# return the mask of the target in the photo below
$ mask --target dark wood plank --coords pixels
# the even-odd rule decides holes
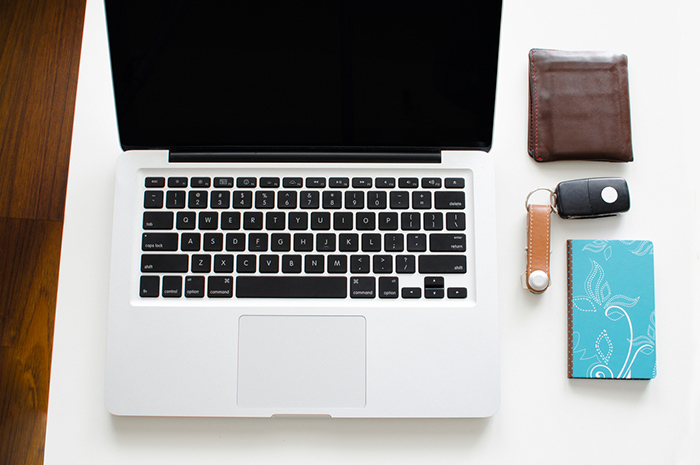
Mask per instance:
[[[43,458],[53,331],[64,204],[79,59],[86,0],[36,0],[8,1],[0,0],[0,464],[42,464]]]

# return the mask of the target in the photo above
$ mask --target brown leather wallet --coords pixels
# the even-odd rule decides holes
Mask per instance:
[[[627,56],[608,52],[578,52],[535,49],[530,51],[529,102],[529,112],[530,116],[528,153],[537,161],[542,162],[561,160],[586,160],[620,162],[628,162],[633,160],[631,137]]]

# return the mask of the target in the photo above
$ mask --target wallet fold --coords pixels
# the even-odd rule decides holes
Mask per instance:
[[[529,64],[529,140],[528,153],[538,162],[562,160],[585,160],[619,162],[629,162],[633,160],[631,133],[627,55],[608,52],[592,52],[531,49]]]

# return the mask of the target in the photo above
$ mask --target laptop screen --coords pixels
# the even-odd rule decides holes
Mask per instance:
[[[359,152],[429,152],[444,149],[490,149],[492,138],[501,2],[493,0],[416,1],[382,0],[285,0],[279,1],[105,0],[120,140],[124,149],[169,149],[175,151],[290,151]]]

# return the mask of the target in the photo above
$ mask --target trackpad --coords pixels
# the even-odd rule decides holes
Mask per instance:
[[[238,385],[237,403],[241,407],[298,408],[336,408],[361,407],[365,406],[366,350],[366,322],[364,317],[358,316],[242,316],[239,320]]]

